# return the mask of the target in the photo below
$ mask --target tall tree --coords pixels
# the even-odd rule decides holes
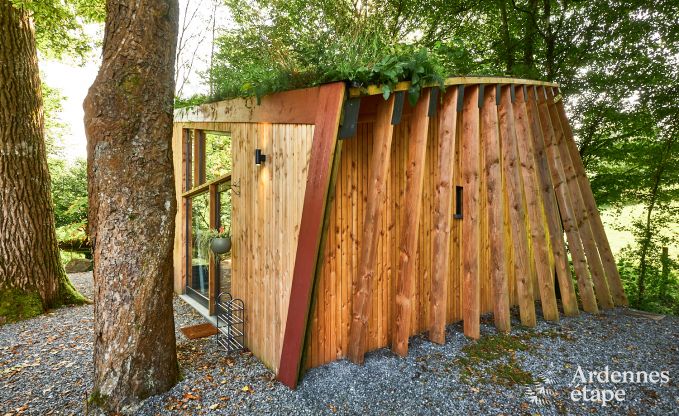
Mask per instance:
[[[86,300],[73,288],[62,267],[55,232],[54,211],[50,195],[50,177],[47,165],[43,109],[36,45],[36,35],[31,11],[8,0],[0,0],[0,100],[0,318],[12,320],[30,317],[40,313],[46,309],[66,303],[81,303]]]
[[[128,411],[146,397],[168,390],[176,383],[178,376],[172,303],[174,221],[176,210],[171,141],[172,133],[175,53],[177,39],[178,5],[176,0],[108,0],[103,49],[103,63],[84,103],[86,133],[88,140],[88,175],[90,239],[93,245],[95,301],[94,388],[90,403],[110,412]]]

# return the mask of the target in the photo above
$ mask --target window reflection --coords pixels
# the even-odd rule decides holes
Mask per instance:
[[[219,217],[218,215],[218,227],[223,227],[226,229],[231,230],[232,195],[230,186],[230,182],[220,184],[218,187],[217,200]],[[231,293],[231,252],[219,256],[218,267],[219,284],[220,292]]]
[[[205,137],[206,153],[206,157],[205,161],[206,167],[206,180],[209,182],[231,172],[231,136],[226,134],[206,133]]]
[[[191,241],[189,246],[191,262],[191,269],[188,286],[191,290],[187,291],[200,301],[207,301],[209,284],[209,257],[210,251],[209,247],[210,241],[207,237],[207,233],[210,229],[209,224],[209,202],[207,193],[203,193],[191,198]]]

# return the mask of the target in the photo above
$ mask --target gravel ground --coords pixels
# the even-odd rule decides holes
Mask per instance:
[[[497,360],[474,365],[480,371],[469,373],[459,357],[467,357],[471,343],[462,335],[460,325],[449,325],[445,346],[435,345],[420,337],[412,338],[409,357],[398,358],[385,349],[367,354],[364,367],[342,360],[309,371],[296,391],[291,391],[274,380],[271,372],[249,353],[241,353],[226,357],[213,338],[189,341],[177,328],[204,321],[193,309],[176,297],[175,305],[178,351],[183,380],[167,393],[147,399],[138,410],[138,415],[179,414],[474,414],[561,414],[662,415],[679,414],[679,317],[667,317],[659,321],[632,316],[623,309],[615,309],[596,316],[584,314],[577,318],[563,318],[558,325],[541,321],[533,331],[512,330],[529,348],[509,351]],[[85,400],[92,387],[92,305],[62,308],[28,321],[0,326],[0,415],[31,414],[82,414]],[[579,366],[584,371],[604,371],[607,365],[610,371],[668,371],[670,379],[667,383],[616,384],[595,382],[584,386],[589,389],[624,389],[625,400],[619,403],[573,402],[571,392],[583,386],[570,385]],[[538,381],[537,385],[502,384],[481,380],[498,372],[498,364],[511,363]],[[91,296],[91,273],[70,275],[81,293]],[[496,332],[489,317],[484,317],[481,327],[482,335],[493,336]],[[514,324],[519,327],[515,310]]]

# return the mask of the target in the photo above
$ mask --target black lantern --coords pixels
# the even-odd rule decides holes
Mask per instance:
[[[261,149],[259,148],[258,147],[255,151],[255,163],[256,165],[260,165],[264,162],[266,161],[266,155],[262,153]]]

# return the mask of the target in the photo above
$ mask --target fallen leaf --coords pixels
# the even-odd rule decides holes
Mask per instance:
[[[219,406],[219,404],[217,403],[214,404],[209,407],[210,410],[214,410],[218,408]]]
[[[253,389],[248,385],[244,386],[241,390],[244,392],[253,393]]]
[[[193,400],[198,400],[199,398],[199,397],[190,393],[186,393],[183,395],[184,401]]]

